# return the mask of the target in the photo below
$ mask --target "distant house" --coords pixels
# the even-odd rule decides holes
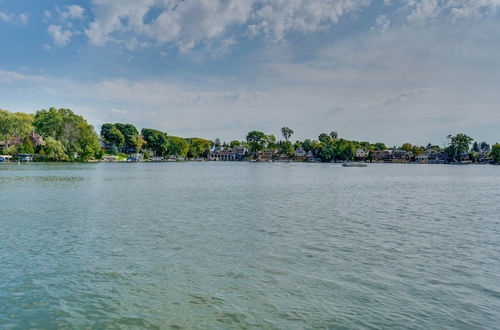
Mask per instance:
[[[415,161],[416,163],[425,164],[429,163],[429,156],[428,154],[424,152],[425,153],[421,153],[415,156]]]
[[[397,150],[392,150],[392,154],[391,161],[394,163],[405,163],[409,162],[410,156],[410,155],[407,151],[403,150],[401,150],[395,149]]]
[[[116,156],[103,156],[101,159],[101,161],[106,162],[114,162],[118,161],[118,157]]]
[[[307,155],[306,151],[301,147],[299,147],[295,150],[294,155],[296,157],[300,157],[298,158],[306,157]]]
[[[241,145],[237,147],[233,149],[233,150],[235,154],[235,159],[238,160],[244,160],[242,159],[246,156],[248,149]]]
[[[391,160],[392,156],[392,150],[372,150],[371,152],[373,160],[376,161],[381,162],[379,161],[388,162]]]
[[[364,149],[360,148],[357,148],[356,151],[356,158],[359,159],[365,159],[367,156],[367,154]]]
[[[43,140],[42,136],[37,133],[33,131],[31,131],[29,135],[29,137],[30,141],[35,148],[39,146],[43,146],[45,145],[45,141]]]
[[[263,151],[260,158],[262,160],[272,160],[276,154],[276,150],[271,149],[267,149]]]
[[[214,151],[210,153],[209,160],[214,161],[232,161],[236,159],[236,154],[234,151],[230,150],[221,150],[217,151]]]

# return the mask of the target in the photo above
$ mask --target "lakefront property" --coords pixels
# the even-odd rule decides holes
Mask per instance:
[[[34,114],[14,113],[0,109],[0,162],[19,161],[102,161],[106,162],[125,161],[133,162],[144,161],[254,161],[271,162],[275,161],[288,162],[344,162],[348,161],[390,163],[447,164],[500,164],[500,143],[491,145],[486,142],[477,142],[465,134],[448,135],[449,145],[444,147],[431,144],[419,146],[406,143],[398,147],[387,147],[384,143],[378,142],[374,143],[349,140],[339,137],[335,131],[320,134],[317,139],[308,139],[292,142],[293,130],[287,127],[281,129],[282,139],[278,140],[274,135],[256,131],[249,132],[244,140],[234,140],[223,143],[218,137],[214,141],[201,138],[184,138],[170,135],[155,129],[143,128],[140,132],[133,124],[109,123],[102,125],[99,136],[85,119],[68,109],[59,109],[39,110]]]

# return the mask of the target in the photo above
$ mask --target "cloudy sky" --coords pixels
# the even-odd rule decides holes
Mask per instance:
[[[229,139],[243,139],[248,131],[254,129],[277,135],[283,125],[296,131],[295,138],[317,137],[319,133],[335,130],[343,137],[360,140],[383,141],[390,145],[398,145],[404,142],[444,144],[447,134],[464,132],[479,140],[500,142],[500,0],[86,0],[0,0],[0,109],[29,112],[53,106],[70,108],[83,115],[98,128],[103,122],[131,122],[140,128],[147,127],[163,130],[173,135]]]

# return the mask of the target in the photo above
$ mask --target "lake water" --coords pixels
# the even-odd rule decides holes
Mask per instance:
[[[343,168],[335,164],[269,163],[199,163],[87,164],[0,164],[0,328],[240,328],[306,328],[359,329],[392,328],[430,329],[494,329],[500,327],[500,166],[370,165],[366,168]]]

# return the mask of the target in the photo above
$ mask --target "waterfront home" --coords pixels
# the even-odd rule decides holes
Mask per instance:
[[[35,148],[39,146],[43,146],[45,145],[45,141],[43,140],[42,136],[34,131],[31,131],[29,135],[29,137],[30,141]]]
[[[410,154],[406,151],[405,150],[401,150],[395,149],[396,150],[392,150],[391,161],[394,163],[408,163],[410,158]]]
[[[108,156],[103,156],[101,159],[101,161],[106,162],[114,162],[118,161],[118,157],[117,156],[113,156],[112,155]]]
[[[276,150],[272,149],[265,149],[262,153],[260,157],[260,159],[265,161],[272,160],[276,154],[277,153]]]
[[[391,160],[392,154],[392,150],[372,150],[371,152],[373,160],[378,162],[380,161],[387,162]]]
[[[424,152],[425,153],[421,153],[415,156],[415,161],[416,163],[425,164],[429,163],[429,156],[428,154]]]
[[[209,160],[214,161],[232,161],[236,159],[236,154],[234,151],[228,150],[217,150],[219,151],[214,151],[210,153]]]
[[[356,151],[356,158],[359,159],[365,159],[367,156],[367,154],[365,150],[361,148],[357,148]]]
[[[240,145],[240,146],[237,147],[233,149],[233,150],[235,154],[235,159],[238,160],[243,160],[247,153],[247,148],[244,148],[246,147]]]
[[[294,155],[295,157],[302,158],[307,156],[307,154],[305,150],[301,147],[299,147],[295,150]]]

